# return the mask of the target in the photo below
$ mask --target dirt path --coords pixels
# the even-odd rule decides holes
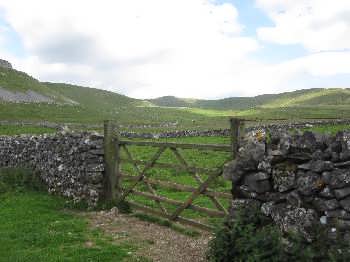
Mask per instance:
[[[198,262],[205,261],[205,254],[208,242],[211,237],[209,233],[203,231],[199,237],[190,237],[175,231],[167,227],[144,221],[132,216],[124,214],[119,214],[115,211],[110,212],[89,212],[84,214],[89,220],[92,227],[100,228],[107,234],[111,235],[116,242],[129,242],[140,247],[136,255],[140,255],[148,258],[155,262]]]

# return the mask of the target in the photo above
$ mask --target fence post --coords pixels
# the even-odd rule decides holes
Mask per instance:
[[[244,121],[243,119],[235,118],[230,118],[230,126],[232,151],[232,159],[235,159],[237,155],[239,147],[240,141],[244,134]]]
[[[104,200],[107,202],[116,202],[120,195],[121,190],[120,189],[120,182],[119,161],[120,157],[119,156],[119,146],[118,142],[119,136],[117,132],[117,125],[113,121],[107,120],[104,123],[104,169],[103,186]]]

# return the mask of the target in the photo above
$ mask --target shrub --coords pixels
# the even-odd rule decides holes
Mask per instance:
[[[308,243],[299,234],[289,234],[283,236],[277,227],[261,214],[259,210],[244,209],[238,212],[237,217],[235,221],[229,220],[217,228],[214,239],[210,241],[207,255],[207,259],[212,262],[264,262],[270,261],[287,262],[296,261],[300,262],[327,261],[350,261],[350,246],[348,242],[340,239],[335,241],[328,238],[325,228],[315,227],[314,230],[315,239],[312,243]]]
[[[209,243],[209,250],[207,254],[208,260],[214,262],[255,261],[279,261],[270,258],[276,257],[280,257],[280,243],[278,231],[268,223],[265,217],[264,217],[257,212],[252,213],[243,209],[237,214],[237,218],[234,223],[231,219],[227,221],[221,226],[219,226],[215,234],[215,238]]]

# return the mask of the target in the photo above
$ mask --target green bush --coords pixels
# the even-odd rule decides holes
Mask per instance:
[[[257,210],[246,210],[239,211],[235,221],[229,220],[217,228],[214,239],[210,240],[207,256],[208,261],[215,262],[263,262],[267,261],[286,262],[298,261],[303,262],[324,261],[350,261],[350,244],[343,240],[328,240],[325,228],[315,227],[314,230],[315,240],[311,243],[306,242],[300,235],[294,234],[282,235],[278,228],[273,224]]]
[[[252,213],[244,209],[237,213],[237,218],[234,222],[230,220],[225,222],[223,225],[218,228],[215,234],[215,238],[209,243],[209,250],[207,254],[208,260],[214,262],[255,261],[279,261],[270,258],[276,257],[280,257],[280,241],[278,231],[268,224],[267,220],[257,212]]]

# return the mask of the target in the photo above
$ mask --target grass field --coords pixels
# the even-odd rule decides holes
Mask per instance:
[[[4,125],[0,125],[0,135],[6,135],[10,136],[24,134],[35,134],[33,135],[40,134],[45,134],[52,133],[56,132],[56,129],[44,127],[34,126],[24,126]]]
[[[21,262],[30,261],[42,262],[57,261],[146,261],[146,259],[130,256],[138,248],[132,244],[128,243],[116,245],[112,243],[112,239],[103,234],[98,230],[89,228],[87,220],[76,215],[74,211],[67,208],[66,200],[55,196],[50,196],[45,192],[30,189],[25,181],[25,177],[29,175],[28,171],[20,170],[0,170],[0,261],[12,262],[19,261]],[[88,246],[86,242],[94,244]]]

